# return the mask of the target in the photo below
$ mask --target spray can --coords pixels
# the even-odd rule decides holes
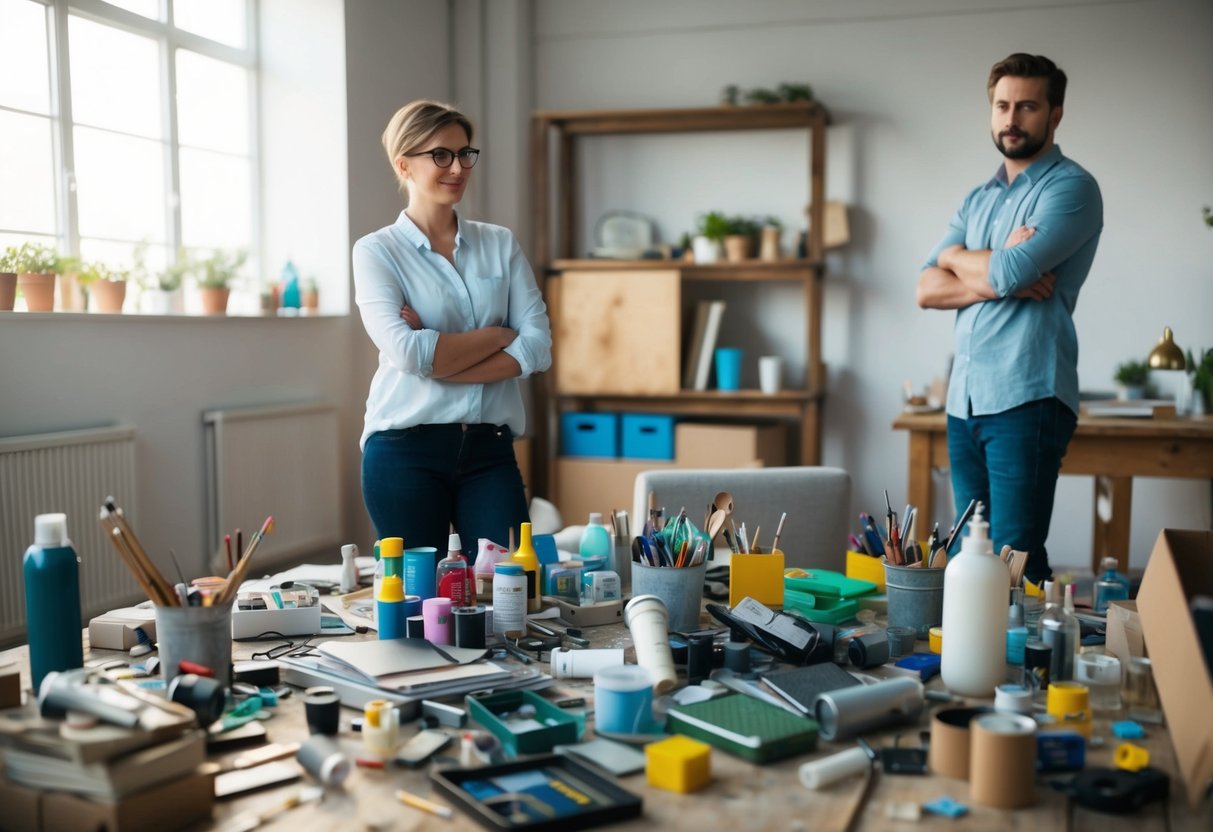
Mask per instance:
[[[37,693],[44,677],[50,672],[83,667],[82,629],[80,611],[79,558],[67,536],[66,515],[62,513],[40,514],[35,519],[35,541],[24,554],[23,566],[30,665],[33,689]]]

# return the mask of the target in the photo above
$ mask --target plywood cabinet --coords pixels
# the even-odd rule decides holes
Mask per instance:
[[[821,359],[821,284],[824,272],[826,110],[815,101],[761,106],[535,113],[532,122],[532,169],[534,181],[535,267],[542,278],[554,332],[553,368],[536,388],[537,494],[556,495],[559,412],[564,410],[654,412],[728,419],[743,423],[777,420],[792,424],[795,456],[782,461],[814,465],[820,460],[820,412],[824,397],[825,369]],[[805,185],[811,212],[805,257],[768,262],[756,260],[705,265],[679,261],[575,259],[573,232],[579,210],[575,144],[578,137],[629,134],[759,130],[798,129],[806,132],[809,176]],[[806,347],[804,381],[772,396],[755,391],[695,391],[682,388],[686,318],[682,303],[686,283],[713,281],[753,284],[780,282],[801,284]]]

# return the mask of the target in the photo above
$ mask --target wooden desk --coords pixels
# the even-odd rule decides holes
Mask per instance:
[[[864,779],[855,776],[820,791],[809,791],[800,784],[796,774],[801,763],[855,746],[853,742],[819,743],[815,753],[759,767],[715,749],[711,753],[712,781],[703,791],[686,796],[648,787],[643,772],[619,779],[624,787],[644,798],[643,818],[610,828],[717,831],[742,830],[841,832],[861,797]],[[400,805],[393,794],[401,788],[446,804],[445,799],[432,791],[427,771],[395,768],[383,771],[355,768],[343,788],[329,792],[322,801],[289,811],[259,828],[297,832],[348,830],[441,830],[471,832],[481,828],[457,809],[450,822]],[[995,829],[1028,832],[1066,829],[1066,800],[1042,779],[1038,781],[1036,806],[1012,812],[970,805],[970,813],[958,821],[926,814],[917,825],[886,818],[886,806],[894,802],[922,803],[946,795],[968,804],[970,794],[966,782],[940,776],[895,776],[879,774],[855,828],[868,832],[963,832]],[[1182,782],[1177,778],[1175,753],[1164,728],[1150,726],[1145,739],[1136,741],[1150,751],[1152,765],[1172,775],[1170,818],[1172,832],[1206,832],[1213,827],[1213,802],[1207,801],[1195,811],[1188,810]],[[1156,803],[1133,815],[1111,816],[1076,808],[1074,832],[1136,832],[1162,828],[1162,807]],[[276,806],[299,787],[297,783],[217,803],[211,824],[194,825],[190,830],[219,829],[239,813]],[[300,695],[284,699],[265,726],[272,742],[302,741],[308,736]],[[919,724],[864,736],[875,747],[891,745],[899,734],[902,744],[917,744],[917,732],[929,726],[929,713],[939,706],[930,702]],[[628,633],[621,624],[586,629],[595,647],[630,647]],[[339,742],[352,758],[363,748],[359,735],[350,731],[349,720],[357,712],[343,708]],[[1087,766],[1111,767],[1115,743],[1110,741],[1104,747],[1088,749]],[[560,692],[583,696],[592,703],[593,687],[589,679],[560,682]],[[29,685],[27,650],[19,647],[0,654],[0,665],[14,659],[20,663],[25,687]],[[271,643],[237,642],[234,656],[247,659],[253,651],[266,649]],[[436,758],[440,763],[453,765],[458,745],[451,745]],[[121,658],[122,652],[86,650],[86,658]],[[240,751],[209,758],[227,767]],[[1106,737],[1108,720],[1097,715],[1095,732]],[[417,728],[415,723],[402,727],[402,739],[410,738]],[[587,737],[592,735],[592,717],[587,723]],[[708,616],[703,615],[702,626],[710,626]],[[929,686],[940,688],[938,677]],[[889,675],[876,668],[873,675]]]
[[[1095,476],[1092,569],[1098,575],[1100,560],[1107,555],[1117,558],[1122,572],[1128,567],[1132,477],[1151,477],[1213,479],[1213,417],[1174,419],[1135,419],[1093,418],[1082,415],[1062,463],[1061,474]],[[933,518],[931,468],[949,466],[945,414],[902,414],[893,421],[893,429],[909,431],[908,501],[919,508],[922,517]]]

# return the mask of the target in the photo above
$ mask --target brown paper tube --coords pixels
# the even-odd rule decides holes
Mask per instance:
[[[930,769],[933,773],[964,780],[969,780],[970,764],[970,723],[975,718],[992,712],[990,708],[978,707],[941,709],[932,719],[928,760]]]
[[[976,804],[999,809],[1017,809],[1032,805],[1035,801],[1036,726],[1031,718],[1016,714],[996,713],[978,717],[972,722],[971,732],[970,799]]]

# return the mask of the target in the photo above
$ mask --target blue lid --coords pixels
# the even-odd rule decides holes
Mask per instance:
[[[525,574],[523,567],[515,563],[503,563],[495,564],[494,570],[496,574],[512,575],[516,575],[520,576]]]

